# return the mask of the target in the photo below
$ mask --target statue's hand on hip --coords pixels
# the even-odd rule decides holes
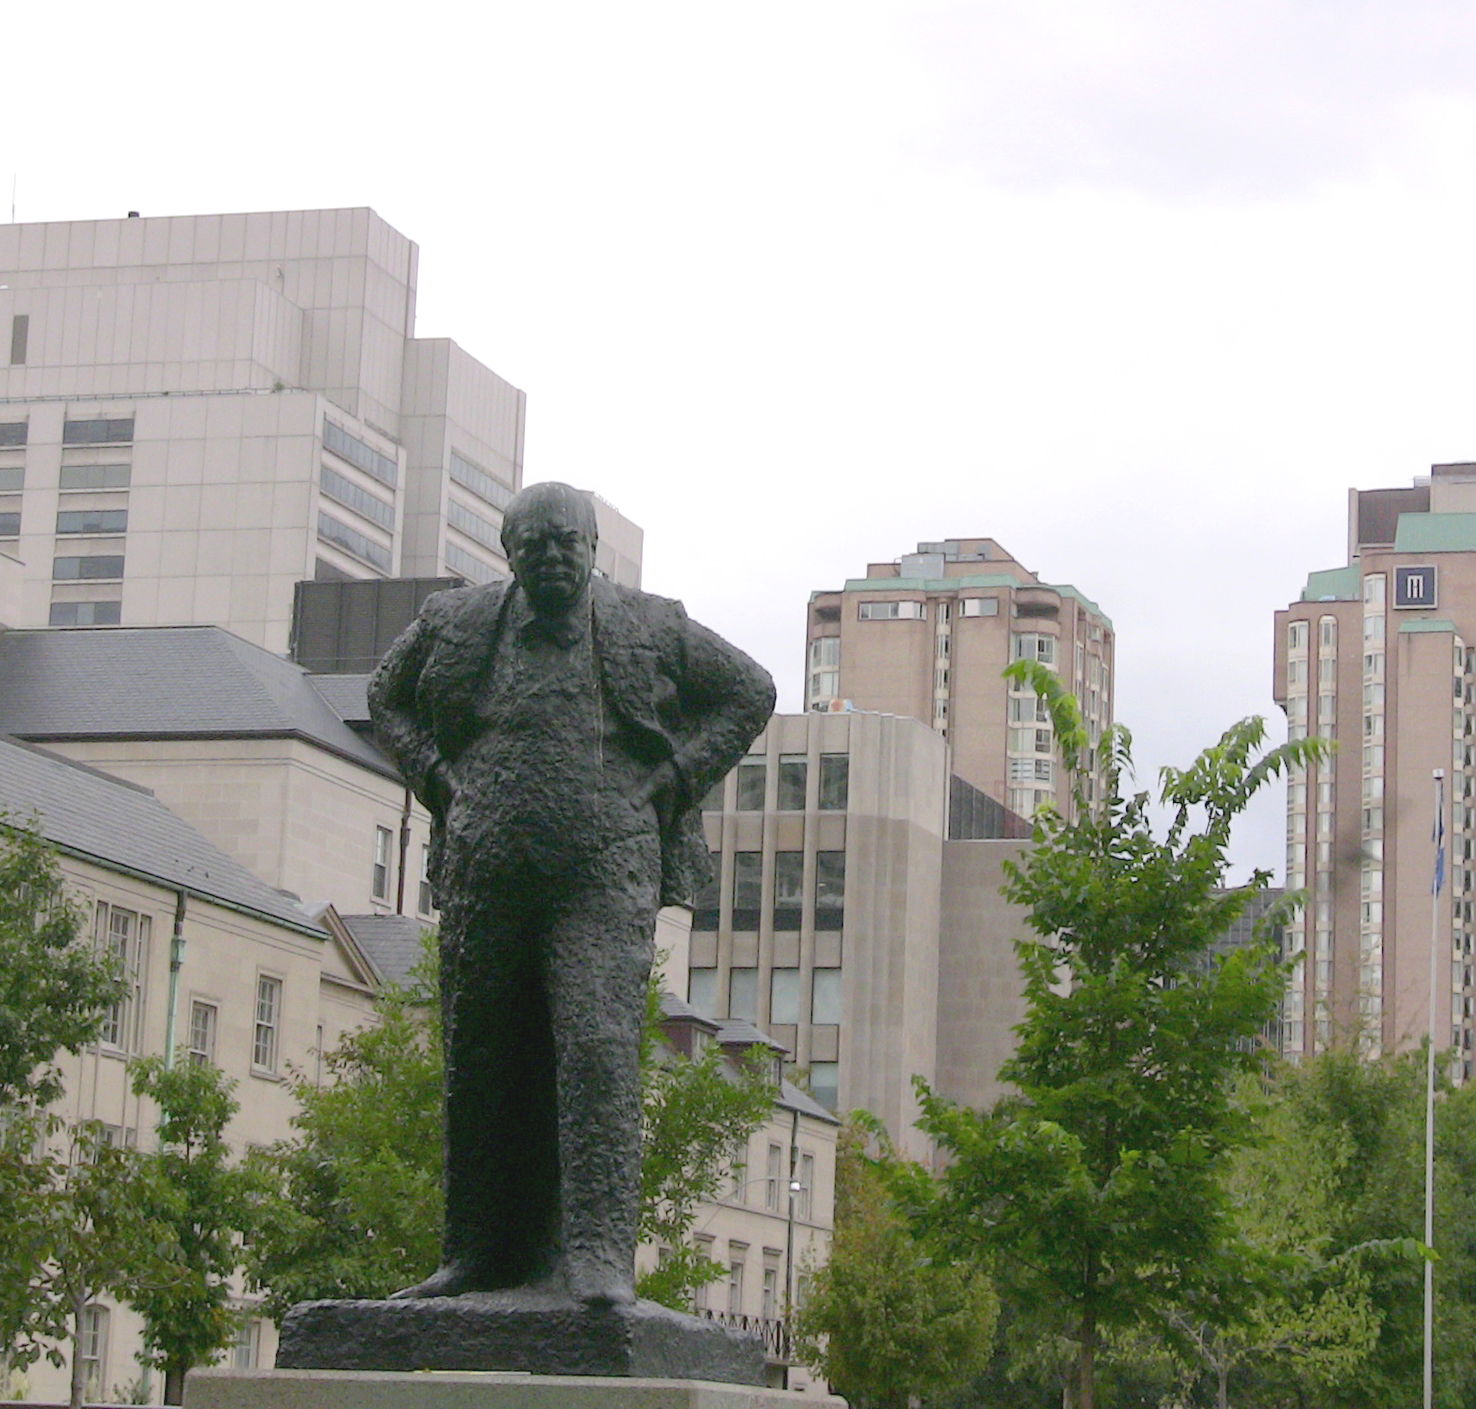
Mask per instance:
[[[626,797],[638,812],[653,805],[659,818],[664,824],[670,812],[678,777],[675,767],[669,762],[663,762],[626,791]]]

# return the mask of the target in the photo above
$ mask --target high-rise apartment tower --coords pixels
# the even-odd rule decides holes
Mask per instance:
[[[864,578],[848,580],[841,590],[812,593],[808,611],[806,708],[824,712],[844,700],[859,708],[916,718],[945,736],[952,748],[952,771],[1024,817],[1046,800],[1068,807],[1070,793],[1061,785],[1059,752],[1043,702],[1002,678],[1010,661],[1031,657],[1053,668],[1080,702],[1093,745],[1112,718],[1113,628],[1102,610],[1073,586],[1045,584],[990,538],[969,538],[922,544],[896,562],[869,564]]]
[[[1287,886],[1308,891],[1307,905],[1285,934],[1289,952],[1305,956],[1289,988],[1283,1016],[1283,1050],[1293,1058],[1346,1042],[1371,1055],[1418,1045],[1429,1028],[1430,939],[1436,943],[1436,1042],[1457,1050],[1456,1074],[1472,1073],[1473,905],[1476,894],[1476,464],[1442,464],[1409,488],[1349,492],[1348,564],[1310,575],[1300,599],[1276,614],[1274,696],[1286,712],[1291,738],[1319,735],[1338,745],[1328,760],[1288,780]],[[1443,774],[1445,874],[1440,895],[1434,898],[1437,771]]]

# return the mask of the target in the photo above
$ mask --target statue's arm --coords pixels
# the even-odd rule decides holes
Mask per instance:
[[[768,672],[745,653],[698,623],[683,619],[679,690],[683,713],[690,726],[674,750],[673,762],[686,805],[697,805],[709,788],[733,768],[771,718],[776,698],[774,683]]]
[[[422,714],[417,702],[417,688],[421,674],[435,641],[433,615],[428,603],[421,613],[390,647],[368,684],[369,711],[379,737],[417,797],[434,812],[439,810],[434,777],[440,758],[430,720]]]

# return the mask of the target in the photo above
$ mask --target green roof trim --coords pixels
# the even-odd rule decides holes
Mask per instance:
[[[1399,515],[1393,551],[1412,553],[1462,551],[1476,549],[1476,513],[1412,513]]]
[[[1419,618],[1402,622],[1398,629],[1400,634],[1429,633],[1443,633],[1456,634],[1457,629],[1454,623],[1448,619],[1430,618]]]
[[[1029,590],[1035,588],[1050,590],[1071,598],[1102,619],[1110,629],[1112,622],[1097,604],[1073,586],[1061,584],[1023,582],[1010,574],[975,574],[939,579],[906,578],[848,579],[842,589],[846,592],[873,591],[917,591],[937,594],[969,588]]]
[[[1309,573],[1301,600],[1311,602],[1333,600],[1359,600],[1362,594],[1361,569],[1356,563],[1340,568]]]

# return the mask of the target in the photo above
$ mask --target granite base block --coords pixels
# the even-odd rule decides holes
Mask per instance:
[[[644,1300],[632,1304],[536,1302],[493,1293],[437,1298],[390,1300],[338,1300],[307,1302],[291,1307],[281,1326],[276,1362],[278,1369],[381,1371],[458,1370],[522,1371],[541,1375],[610,1376],[764,1385],[765,1349],[757,1338]]]
[[[192,1371],[185,1382],[184,1409],[845,1409],[844,1399],[754,1387],[659,1379],[544,1376],[504,1372],[376,1372],[209,1369]]]

